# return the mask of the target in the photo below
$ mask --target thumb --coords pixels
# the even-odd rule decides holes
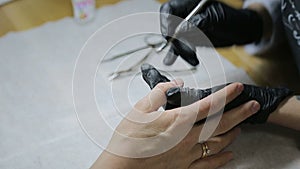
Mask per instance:
[[[154,87],[150,93],[142,99],[135,105],[135,109],[140,111],[141,112],[150,113],[154,111],[156,111],[167,102],[166,94],[167,90],[173,87],[181,87],[183,86],[183,82],[181,79],[177,79],[170,82],[162,83],[160,83]]]

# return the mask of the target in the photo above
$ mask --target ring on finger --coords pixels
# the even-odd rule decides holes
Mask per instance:
[[[209,157],[209,155],[211,151],[209,148],[207,143],[205,142],[201,144],[202,148],[202,154],[201,158],[206,158],[208,155]]]

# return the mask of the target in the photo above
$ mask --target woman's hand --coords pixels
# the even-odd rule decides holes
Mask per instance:
[[[203,121],[208,117],[207,121],[213,123],[220,111],[224,106],[224,98],[226,104],[238,96],[243,90],[243,85],[238,83],[230,85],[204,99],[187,106],[162,112],[157,110],[166,103],[166,98],[165,93],[169,88],[183,85],[182,81],[172,81],[174,82],[161,83],[154,88],[148,95],[137,103],[134,108],[120,124],[117,128],[113,136],[109,145],[92,167],[94,169],[98,168],[143,169],[172,169],[176,168],[181,169],[204,169],[217,168],[225,164],[233,158],[232,152],[221,152],[225,147],[232,143],[241,130],[234,127],[244,120],[258,111],[260,107],[256,101],[251,101],[239,107],[229,111],[223,114],[219,122],[215,124],[215,128],[208,137],[201,138],[205,129]],[[209,147],[208,157],[203,158],[203,141]],[[199,144],[199,136],[201,140]]]

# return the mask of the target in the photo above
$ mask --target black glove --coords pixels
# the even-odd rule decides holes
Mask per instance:
[[[142,75],[143,79],[144,79],[151,89],[153,89],[158,83],[169,82],[170,80],[166,77],[161,74],[160,73],[160,72],[151,65],[147,64],[143,64],[141,67]]]
[[[293,93],[292,91],[286,88],[277,88],[259,87],[251,85],[244,84],[244,89],[242,93],[236,98],[231,102],[224,107],[224,113],[243,104],[251,100],[255,100],[259,103],[261,107],[259,111],[254,115],[250,117],[243,122],[255,124],[265,123],[272,112],[275,111],[278,106],[282,101]],[[165,105],[165,109],[171,109],[191,104],[208,96],[213,92],[211,91],[217,91],[230,84],[226,84],[212,88],[201,90],[203,89],[196,89],[182,88],[178,87],[169,89],[166,94],[167,98],[167,104]],[[142,67],[142,71],[143,77],[148,84],[151,88],[155,87],[159,82],[166,82],[166,77],[161,75],[153,66],[149,65],[147,67],[145,66]]]
[[[261,16],[254,11],[246,9],[235,9],[223,3],[215,1],[212,1],[207,3],[204,9],[190,19],[188,26],[185,26],[180,33],[183,37],[178,36],[181,41],[177,40],[173,41],[171,48],[164,61],[165,64],[169,65],[173,64],[177,56],[179,55],[190,64],[194,66],[199,63],[195,51],[195,46],[202,45],[201,41],[197,40],[197,35],[199,35],[195,29],[197,27],[204,32],[215,47],[221,47],[233,45],[241,45],[259,41],[261,39],[263,32],[263,22]],[[174,15],[184,19],[194,8],[201,0],[170,0],[170,1],[162,5],[160,10],[161,14],[160,20],[161,24],[161,31],[164,37],[168,40],[174,33],[177,26],[180,22]]]
[[[261,106],[260,110],[255,114],[243,122],[255,124],[265,123],[271,113],[275,111],[279,104],[286,98],[292,94],[292,91],[284,87],[278,88],[259,87],[251,85],[244,84],[244,89],[242,93],[236,98],[231,102],[226,105],[224,109],[224,113],[243,104],[247,102],[252,100],[256,100]],[[166,109],[171,109],[191,104],[206,97],[212,93],[212,91],[218,91],[210,89],[212,88],[201,90],[203,89],[197,89],[181,88],[172,88],[167,91],[167,102]],[[225,86],[219,86],[216,88],[220,89]],[[230,84],[225,84],[228,85]]]

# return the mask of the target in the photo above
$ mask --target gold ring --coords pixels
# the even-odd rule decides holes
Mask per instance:
[[[202,154],[201,158],[207,158],[205,157],[209,156],[210,152],[211,152],[206,142],[205,142],[201,144],[202,146]]]

